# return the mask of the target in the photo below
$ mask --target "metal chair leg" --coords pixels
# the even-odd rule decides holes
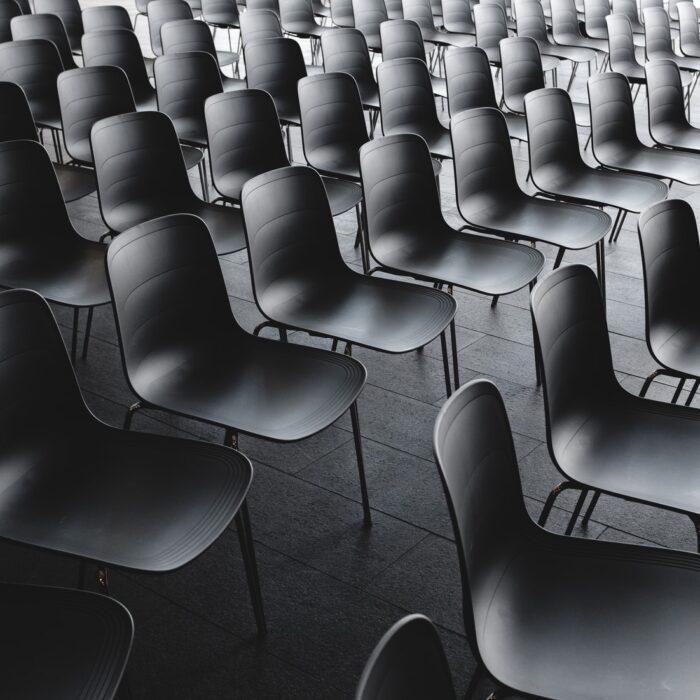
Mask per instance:
[[[87,356],[91,330],[92,321],[93,317],[94,307],[90,307],[88,311],[88,315],[86,323],[82,353],[82,359],[85,360]]]
[[[587,527],[590,520],[601,495],[601,491],[595,491],[590,503],[581,523],[582,527]]]
[[[444,330],[440,335],[443,361],[444,373],[446,388],[446,392],[448,399],[452,393],[448,354],[447,349],[446,333]]]
[[[652,383],[658,376],[665,375],[666,373],[664,370],[660,369],[655,371],[650,375],[646,379],[639,394],[640,397],[644,397]]]
[[[596,245],[596,251],[597,273],[599,283],[604,304],[605,306],[606,296],[605,262],[604,239],[601,239]]]
[[[553,269],[557,269],[560,266],[566,251],[563,247],[560,247],[557,254],[554,264]]]
[[[690,392],[688,398],[685,403],[686,406],[690,406],[697,392],[700,385],[700,379],[696,379]]]
[[[456,324],[453,318],[450,324],[451,348],[453,363],[453,378],[455,390],[459,389],[460,385],[458,353],[456,335]]]
[[[543,509],[538,520],[538,525],[544,527],[547,521],[554,503],[560,494],[569,489],[581,489],[582,487],[575,482],[569,481],[565,481],[554,487],[550,493],[543,507]]]
[[[566,529],[565,534],[567,536],[571,535],[580,514],[582,508],[584,504],[589,491],[588,489],[582,489],[582,490]]]
[[[356,401],[351,405],[350,410],[353,434],[359,476],[362,499],[365,526],[371,526],[372,522],[370,509],[363,454],[358,410]]]
[[[259,637],[264,638],[267,634],[267,629],[261,589],[249,516],[246,501],[244,501],[235,517],[240,545],[250,593],[252,605]]]
[[[482,664],[478,664],[477,668],[471,678],[465,694],[465,700],[472,700],[480,682],[484,675],[484,669]]]
[[[78,331],[79,317],[79,308],[75,307],[73,310],[73,325],[72,334],[71,349],[70,354],[72,363],[75,364],[77,352]]]

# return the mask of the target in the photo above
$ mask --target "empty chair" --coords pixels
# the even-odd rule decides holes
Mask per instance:
[[[606,20],[608,28],[609,58],[609,64],[610,70],[625,76],[629,82],[637,86],[636,97],[645,81],[644,69],[637,59],[633,37],[632,26],[628,17],[623,14],[616,13],[607,16]]]
[[[279,3],[278,0],[246,0],[246,11],[251,10],[269,10],[274,12],[279,19],[280,13]]]
[[[200,0],[201,4],[202,19],[210,26],[213,27],[213,33],[216,34],[217,29],[222,29],[227,33],[229,48],[229,52],[237,56],[237,52],[234,51],[231,32],[240,27],[240,15],[238,5],[236,0]],[[240,36],[239,38],[239,48],[240,46]]]
[[[700,72],[700,58],[679,56],[674,52],[668,13],[661,7],[651,7],[644,10],[645,25],[645,48],[647,61],[658,59],[668,59],[674,61],[682,71],[688,71],[695,74],[695,80]],[[689,90],[689,95],[693,93],[694,83]]]
[[[3,622],[0,640],[4,656],[3,688],[10,698],[84,698],[88,700],[111,700],[116,694],[129,657],[133,636],[133,621],[127,609],[118,602],[105,596],[85,591],[2,583],[0,587],[0,616]]]
[[[131,22],[128,12],[125,7],[118,5],[105,5],[85,8],[82,12],[83,33],[103,30],[108,29],[132,29]]]
[[[63,345],[61,335],[47,303],[38,294],[23,289],[0,294],[0,326],[3,338],[0,369],[0,384],[9,404],[0,416],[4,434],[13,437],[3,448],[0,469],[3,473],[0,536],[10,541],[67,555],[81,562],[81,575],[85,564],[97,565],[100,590],[108,593],[106,566],[153,573],[172,571],[186,565],[210,547],[236,518],[260,635],[266,631],[245,499],[252,480],[252,467],[248,459],[236,451],[201,442],[116,429],[95,418],[85,404]],[[34,425],[50,426],[38,438]],[[147,342],[148,332],[139,341]]]
[[[494,695],[540,698],[615,700],[657,700],[661,697],[698,700],[700,677],[696,662],[696,620],[700,610],[697,592],[700,576],[694,554],[566,537],[542,530],[532,522],[525,507],[512,435],[503,401],[495,385],[481,378],[463,387],[439,412],[433,435],[434,448],[456,542],[462,585],[463,615],[466,635],[478,665],[470,690],[484,677],[497,684]],[[562,268],[543,280],[534,291],[553,326],[564,326],[562,333],[546,340],[557,345],[552,351],[562,362],[577,357],[565,384],[554,389],[568,398],[572,390],[587,390],[592,380],[600,386],[592,359],[580,348],[594,349],[587,312],[592,305],[604,324],[602,304],[591,269],[578,266]],[[567,302],[572,291],[580,291],[585,311]],[[562,428],[569,429],[569,420],[562,415]],[[582,319],[578,326],[568,322],[573,318]],[[612,425],[602,426],[603,436]],[[646,437],[653,446],[654,434]]]
[[[13,0],[5,0],[0,3],[0,43],[6,42],[12,40],[11,25],[11,21],[13,18],[21,15],[22,11],[19,5]]]
[[[446,53],[445,60],[449,112],[451,117],[465,110],[480,107],[487,107],[498,108],[496,100],[492,76],[488,58],[483,50],[477,47],[466,47],[452,49]],[[521,141],[527,141],[527,130],[524,116],[510,113],[505,113],[506,124],[511,138]]]
[[[345,263],[341,255],[325,190],[320,176],[309,167],[287,167],[256,176],[243,186],[242,202],[251,273],[256,303],[269,322],[280,328],[300,330],[346,342],[346,353],[354,345],[394,354],[414,351],[440,336],[442,345],[446,392],[452,393],[446,342],[446,329],[455,316],[456,304],[452,297],[435,289],[357,273]]]
[[[642,144],[637,135],[632,97],[629,84],[625,76],[619,73],[607,73],[594,76],[588,80],[589,103],[591,108],[592,146],[595,159],[604,167],[654,176],[660,178],[667,178],[672,185],[675,180],[690,185],[700,184],[700,155],[649,147]]]
[[[442,0],[442,23],[444,28],[450,32],[471,35],[475,36],[476,31],[473,20],[472,11],[472,4],[470,0]]]
[[[379,28],[382,22],[388,21],[389,18],[384,0],[352,0],[354,23],[354,27],[363,34],[368,48],[372,51],[377,53],[381,53],[381,41]]]
[[[312,62],[317,62],[320,49],[320,38],[329,29],[317,24],[311,0],[280,0],[280,19],[283,30],[286,34],[300,38],[309,39],[311,50]]]
[[[527,115],[529,158],[533,184],[542,192],[553,198],[594,205],[615,207],[618,211],[611,233],[611,241],[617,237],[628,212],[638,213],[650,205],[665,199],[668,189],[665,184],[656,179],[634,174],[610,171],[591,167],[581,157],[573,107],[568,93],[558,88],[547,88],[530,92],[525,98],[525,107]]]
[[[33,14],[19,16],[12,19],[11,24],[12,40],[45,39],[51,41],[58,49],[64,69],[68,69],[76,67],[66,31],[60,18],[52,14]]]
[[[108,271],[126,374],[130,385],[139,398],[139,404],[130,409],[127,422],[137,408],[152,408],[182,415],[226,429],[226,444],[236,446],[240,433],[280,442],[298,441],[311,436],[331,425],[349,409],[351,414],[366,524],[370,521],[356,401],[364,385],[367,373],[362,365],[351,357],[293,343],[283,343],[252,336],[240,327],[232,313],[222,272],[206,227],[197,217],[184,215],[149,221],[116,238],[108,250]]]
[[[454,33],[447,31],[440,31],[436,28],[430,0],[403,0],[403,19],[414,21],[419,27],[424,41],[439,46],[469,46],[474,45],[474,36],[461,33]]]
[[[404,17],[402,0],[385,0],[385,6],[387,14],[389,20],[397,19],[401,19]]]
[[[647,9],[663,9],[665,12],[665,6],[671,7],[671,0],[663,1],[665,0],[640,0],[639,5],[640,16],[642,24],[646,25],[646,13]],[[670,25],[673,29],[675,35],[677,36],[678,22],[677,18],[673,19],[672,20],[669,15],[669,21]]]
[[[383,62],[378,66],[377,73],[380,97],[382,130],[385,135],[413,133],[425,139],[432,155],[439,160],[452,158],[452,151],[450,141],[450,130],[441,123],[438,117],[429,73],[426,64],[418,59],[407,58]]]
[[[82,42],[84,66],[93,66],[109,65],[121,68],[127,75],[136,105],[138,110],[148,111],[156,109],[156,97],[155,90],[150,82],[138,39],[133,31],[118,29],[87,33],[83,37]]]
[[[159,56],[164,54],[161,38],[161,27],[168,22],[179,20],[193,20],[193,15],[192,10],[187,2],[183,0],[150,0],[148,6],[148,19],[150,42],[152,51],[155,56]]]
[[[612,13],[625,15],[628,19],[633,33],[639,35],[644,35],[644,26],[640,20],[637,2],[636,0],[611,0],[611,5]]]
[[[240,24],[241,47],[244,52],[248,43],[262,39],[279,38],[283,37],[281,25],[278,15],[274,11],[264,9],[258,10],[253,10],[249,9],[241,15]]]
[[[196,196],[190,185],[175,129],[169,118],[160,112],[139,112],[110,117],[97,122],[92,128],[91,142],[96,172],[101,213],[105,223],[111,232],[120,233],[144,221],[175,213],[189,213],[200,217],[207,226],[219,254],[234,252],[245,246],[240,213],[237,209],[207,203]]]
[[[34,7],[33,12],[37,14],[50,14],[58,16],[64,25],[71,49],[75,53],[80,53],[81,49],[81,38],[84,31],[81,8],[78,0],[33,0]]]
[[[406,616],[391,627],[380,640],[366,663],[355,694],[355,700],[421,700],[429,697],[435,700],[456,700],[448,662],[438,634],[431,621],[423,615],[414,614]]]
[[[577,10],[574,0],[551,0],[552,38],[557,45],[582,47],[595,50],[600,53],[608,53],[608,44],[606,40],[584,36],[581,32]],[[605,69],[605,59],[600,69]]]
[[[499,44],[501,40],[509,36],[506,21],[506,17],[500,5],[493,3],[479,3],[474,8],[474,16],[476,32],[476,45],[485,52],[492,66],[500,68],[501,61]]]
[[[559,247],[555,267],[561,263],[565,250],[578,250],[595,246],[600,283],[604,288],[604,238],[612,223],[610,217],[600,210],[568,203],[550,201],[524,193],[516,180],[512,153],[505,121],[501,113],[493,108],[479,108],[461,112],[451,119],[451,132],[454,158],[457,204],[460,215],[469,224],[481,230],[513,239],[549,243]]]
[[[676,5],[679,18],[680,29],[679,46],[681,54],[689,57],[700,58],[700,32],[698,26],[698,14],[694,4],[691,2],[681,2]]]
[[[355,24],[353,9],[352,0],[331,0],[330,4],[331,14],[331,18],[334,25],[338,27],[354,28]]]
[[[607,25],[605,19],[607,15],[611,13],[610,0],[584,0],[584,28],[587,36],[598,39],[607,40]]]

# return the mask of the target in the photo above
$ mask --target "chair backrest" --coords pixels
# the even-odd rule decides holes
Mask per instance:
[[[65,28],[60,18],[51,14],[32,14],[15,17],[11,21],[12,40],[45,39],[54,43],[59,52],[64,68],[68,69],[76,67]]]
[[[674,55],[669,18],[666,12],[663,8],[655,7],[651,7],[644,10],[645,46],[647,60],[651,60],[654,58],[664,58]]]
[[[279,0],[280,14],[281,23],[283,28],[289,27],[296,23],[308,24],[312,26],[316,24],[314,12],[311,0]]]
[[[377,67],[377,72],[380,100],[382,131],[386,135],[397,133],[419,133],[423,130],[432,130],[439,123],[430,75],[426,63],[419,59],[407,58],[383,62]]]
[[[474,7],[474,14],[476,33],[476,42],[477,46],[486,50],[491,49],[498,50],[500,41],[508,36],[506,17],[500,5],[485,3],[480,3]]]
[[[138,39],[132,30],[115,29],[88,33],[84,35],[82,41],[84,66],[95,66],[108,65],[120,67],[127,75],[134,97],[137,102],[154,95],[154,90],[150,83]]]
[[[82,18],[84,33],[109,29],[123,29],[132,30],[131,20],[125,7],[117,5],[105,5],[85,8],[82,12]]]
[[[356,82],[348,73],[326,73],[309,76],[299,81],[298,87],[304,151],[308,164],[323,171],[325,162],[324,153],[330,150],[342,151],[348,159],[358,159],[359,148],[369,140],[360,94]]]
[[[531,306],[535,329],[535,336],[542,364],[547,431],[551,448],[558,453],[573,439],[581,424],[580,418],[587,410],[595,410],[600,400],[611,392],[617,385],[613,369],[603,299],[598,281],[591,268],[578,264],[561,267],[551,272],[537,284],[531,295]]]
[[[443,222],[439,194],[433,170],[431,157],[427,144],[420,136],[413,134],[397,134],[374,139],[360,148],[360,162],[367,223],[367,230],[371,248],[381,256],[382,241],[388,241],[387,245],[393,247],[397,241],[392,234],[399,232],[407,238],[410,234],[420,244],[421,240],[429,246],[430,234],[435,224]]]
[[[243,188],[241,203],[248,247],[251,274],[256,301],[264,313],[266,308],[279,302],[280,295],[313,293],[314,288],[324,288],[329,278],[339,281],[351,274],[341,256],[326,191],[321,178],[313,169],[303,166],[289,166],[259,175],[248,181]]]
[[[452,118],[461,111],[478,107],[497,107],[493,80],[488,59],[484,51],[477,47],[461,47],[449,49],[445,56],[445,68],[447,83],[448,104],[449,112]]]
[[[505,39],[500,42],[502,69],[503,98],[506,106],[510,111],[521,114],[525,112],[524,99],[529,92],[543,88],[545,84],[539,48],[535,40],[529,37],[522,37],[518,36]]]
[[[321,38],[325,72],[341,72],[351,74],[359,85],[373,84],[375,80],[370,56],[365,37],[359,29],[349,28],[339,28],[329,32],[324,33]]]
[[[645,291],[646,327],[647,341],[652,352],[670,340],[687,319],[693,316],[698,287],[697,274],[700,264],[700,244],[696,219],[691,204],[683,200],[668,200],[653,205],[639,215],[638,232],[641,246]]]
[[[404,19],[416,22],[420,27],[431,30],[435,30],[435,25],[430,0],[402,0],[403,14]],[[382,45],[382,56],[384,59],[383,50]]]
[[[668,0],[667,9],[670,19],[674,21],[679,21],[679,15],[677,7],[680,2],[684,2],[687,0]]]
[[[398,19],[404,18],[404,13],[402,0],[384,0],[385,6],[387,11],[387,15],[389,20]]]
[[[514,0],[514,5],[516,17],[517,36],[522,37],[529,37],[539,42],[548,42],[547,27],[543,8],[540,0]]]
[[[632,28],[629,18],[623,14],[612,13],[606,17],[606,21],[608,29],[609,61],[611,70],[624,72],[639,65],[636,56]]]
[[[607,24],[605,18],[611,13],[611,9],[609,0],[584,0],[584,7],[585,29],[587,35],[598,38],[607,38]]]
[[[19,140],[38,140],[38,136],[30,108],[23,90],[17,83],[1,81],[0,86],[0,103],[3,107],[0,111],[0,142]]]
[[[210,27],[204,21],[191,19],[192,20],[177,20],[165,23],[161,29],[161,42],[164,55],[191,52],[203,52],[209,54],[214,60],[218,68],[218,57]]]
[[[433,446],[456,541],[462,584],[465,629],[473,652],[479,660],[479,637],[492,602],[495,589],[505,570],[534,526],[525,511],[517,462],[510,426],[501,395],[494,384],[484,379],[478,379],[463,386],[448,399],[438,414],[433,432]]]
[[[653,138],[659,129],[665,126],[687,128],[689,125],[686,115],[684,102],[685,100],[680,71],[677,64],[672,59],[657,59],[648,62],[645,66],[649,127],[650,132]]]
[[[219,346],[221,340],[237,336],[243,338],[244,334],[233,317],[221,269],[212,239],[204,222],[197,217],[186,214],[177,214],[148,221],[130,229],[114,239],[107,252],[107,269],[125,372],[132,387],[141,395],[148,394],[148,385],[157,380],[159,372],[168,373],[179,359],[184,365],[188,346]],[[237,343],[226,343],[227,352],[231,353]],[[140,371],[147,361],[147,371]],[[165,360],[159,368],[158,358]]]
[[[220,23],[232,26],[236,26],[241,18],[236,0],[201,0],[202,17],[205,22],[210,22],[215,25]]]
[[[23,90],[31,109],[34,121],[40,124],[45,117],[57,117],[59,113],[58,97],[56,86],[57,77],[63,70],[62,62],[55,44],[45,39],[28,39],[20,41],[13,41],[0,44],[0,80],[17,83]]]
[[[221,194],[234,201],[240,201],[243,185],[251,178],[264,172],[289,165],[278,117],[272,97],[263,90],[246,89],[219,94],[207,99],[204,110],[208,136],[210,158],[213,184]]]
[[[58,16],[64,26],[69,42],[70,47],[72,51],[80,51],[81,45],[81,39],[84,29],[81,8],[78,0],[34,0],[34,13],[39,14],[50,14]]]
[[[331,0],[330,5],[332,23],[338,27],[353,28],[355,23],[352,0]]]
[[[13,18],[21,15],[22,11],[19,5],[13,0],[3,0],[0,4],[0,44],[12,40],[11,25],[11,21]]]
[[[92,163],[90,136],[92,126],[101,119],[116,115],[135,111],[135,104],[127,76],[120,68],[113,66],[91,66],[65,71],[58,76],[57,85],[66,150],[73,159],[85,163]]]
[[[456,700],[446,655],[436,629],[430,620],[423,615],[413,614],[405,617],[393,625],[383,636],[373,651],[366,664],[355,694],[355,700],[418,700],[422,698],[430,698],[434,700]]]
[[[250,42],[263,39],[278,38],[282,38],[283,34],[279,18],[277,14],[271,10],[253,10],[249,9],[240,16],[240,27],[241,45],[244,50]]]
[[[551,9],[552,35],[555,42],[565,43],[572,38],[582,38],[579,22],[577,9],[574,0],[551,0]]]
[[[443,26],[449,31],[455,31],[470,34],[475,34],[475,28],[473,20],[473,12],[471,0],[442,0],[442,8]]]
[[[380,27],[380,33],[382,48],[382,60],[387,61],[400,58],[417,58],[425,61],[426,53],[421,31],[419,26],[415,21],[407,19],[397,19],[382,23]]]
[[[280,13],[279,3],[278,0],[247,0],[247,11],[256,10],[269,10],[274,12],[279,19]]]
[[[682,53],[690,52],[695,53],[700,52],[700,32],[698,24],[698,14],[695,5],[691,2],[680,2],[676,7],[678,13],[680,29],[680,48]]]
[[[378,36],[381,23],[389,19],[386,7],[383,0],[352,0],[353,14],[355,23],[355,27],[365,35]]]
[[[647,9],[664,9],[664,0],[639,0],[639,16],[643,25],[646,22],[645,13]]]
[[[103,219],[112,231],[122,231],[121,221],[132,219],[129,212],[149,210],[163,202],[179,201],[186,205],[194,200],[177,135],[169,117],[159,112],[135,112],[111,117],[101,120],[94,125],[91,132],[91,143],[94,160],[100,205]]]
[[[592,76],[588,81],[588,90],[591,120],[592,152],[605,158],[606,149],[617,150],[622,145],[636,147],[640,144],[636,131],[634,110],[629,83],[623,74],[612,72]]]
[[[640,16],[639,14],[636,0],[611,0],[611,8],[613,14],[620,14],[624,15],[628,18],[633,29],[636,30],[641,27]]]
[[[168,22],[179,20],[193,20],[193,15],[192,10],[188,3],[183,0],[150,0],[148,7],[148,20],[150,40],[152,51],[157,56],[163,55],[163,49],[161,37],[161,27]]]

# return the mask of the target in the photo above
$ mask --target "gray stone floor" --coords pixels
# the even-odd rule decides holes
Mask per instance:
[[[355,356],[367,365],[369,381],[359,403],[374,527],[364,530],[348,418],[300,445],[278,446],[243,437],[240,448],[254,461],[256,473],[249,502],[269,628],[268,639],[257,641],[236,533],[230,530],[197,561],[175,574],[152,576],[113,572],[110,580],[113,594],[133,611],[137,636],[128,677],[135,698],[350,698],[367,656],[386,628],[408,612],[423,612],[435,621],[447,651],[458,692],[464,690],[474,663],[463,633],[457,556],[431,448],[432,424],[445,397],[439,349],[434,343],[423,355],[385,356],[359,349]],[[495,309],[480,295],[458,292],[458,341],[462,381],[483,376],[491,378],[503,393],[515,436],[527,506],[534,517],[559,477],[546,452],[542,391],[535,386],[531,323],[526,290],[502,299]],[[628,217],[618,243],[606,247],[608,315],[615,366],[623,386],[634,393],[654,367],[644,340],[642,272],[635,217]],[[691,524],[678,515],[603,498],[587,530],[577,529],[576,536],[688,549],[695,547]],[[77,363],[78,377],[88,403],[101,419],[120,425],[125,408],[134,400],[125,383],[110,308],[97,310],[89,359]],[[0,548],[0,574],[4,579],[70,586],[77,582],[77,567],[69,560],[4,544]],[[233,310],[245,328],[252,329],[261,319],[252,297],[246,254],[238,253],[221,259]],[[220,430],[156,413],[137,416],[134,429],[221,441]],[[95,195],[69,205],[70,215],[81,234],[95,240],[105,231]],[[359,268],[359,256],[353,247],[354,217],[337,218],[338,241],[348,263]],[[444,211],[449,220],[457,224],[452,167],[447,163],[441,178]],[[573,507],[573,495],[561,497],[548,526],[561,533]],[[514,153],[521,183],[527,171],[527,146],[515,144]],[[637,108],[640,134],[646,142],[646,102],[640,98]],[[594,265],[593,251],[567,255],[565,261]],[[659,382],[649,395],[669,401],[673,388]],[[57,307],[56,314],[68,339],[71,313]],[[577,77],[573,91],[576,100],[585,101],[585,77]],[[674,184],[673,197],[692,197],[692,190]],[[543,247],[551,269],[555,250]],[[311,342],[307,337],[294,334],[291,342]],[[565,84],[567,69],[561,69],[560,84]],[[295,154],[302,153],[296,134]]]

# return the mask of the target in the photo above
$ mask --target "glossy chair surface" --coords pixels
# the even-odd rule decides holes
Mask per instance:
[[[37,14],[50,14],[58,16],[64,26],[69,42],[71,50],[75,53],[80,53],[81,49],[81,38],[84,31],[81,8],[79,0],[33,0],[33,12]]]
[[[82,12],[83,33],[108,29],[121,29],[132,30],[132,26],[130,17],[125,7],[118,5],[99,5],[85,8]]]
[[[265,9],[255,10],[248,9],[241,17],[240,24],[241,45],[244,52],[248,44],[254,41],[262,39],[281,38],[283,37],[279,16],[274,11]]]
[[[201,0],[202,18],[205,22],[213,27],[227,29],[239,27],[240,19],[240,14],[238,6],[235,0]]]
[[[459,33],[475,36],[475,28],[473,20],[472,4],[470,0],[442,0],[442,22],[445,29],[450,32]]]
[[[161,37],[161,29],[163,25],[169,22],[179,20],[189,20],[193,19],[193,13],[188,3],[183,0],[150,0],[148,7],[148,20],[151,48],[155,56],[163,55],[163,49]]]
[[[608,52],[608,44],[606,40],[584,36],[581,31],[577,9],[574,0],[551,0],[551,10],[552,36],[554,43],[561,45],[581,47],[601,52]]]
[[[11,20],[15,17],[22,15],[22,10],[18,4],[12,0],[5,0],[0,3],[0,44],[12,40],[11,25]]]
[[[334,25],[338,27],[348,28],[352,28],[355,26],[355,22],[353,10],[352,0],[331,0],[330,4],[331,14],[331,18]]]
[[[381,43],[379,27],[381,23],[389,20],[387,9],[384,0],[352,0],[354,23],[355,28],[362,32],[364,36],[369,49],[376,52],[381,52]]]
[[[402,0],[403,18],[417,23],[419,27],[424,41],[439,46],[469,46],[474,45],[474,35],[451,32],[446,30],[442,31],[436,28],[430,0]]]
[[[679,56],[674,52],[670,21],[666,10],[661,7],[650,7],[644,10],[645,46],[647,61],[658,59],[668,59],[674,61],[681,70],[696,72],[700,71],[700,58]]]
[[[32,14],[15,17],[11,22],[12,40],[46,39],[54,43],[59,52],[64,69],[70,69],[76,67],[65,26],[59,17],[53,14]]]

